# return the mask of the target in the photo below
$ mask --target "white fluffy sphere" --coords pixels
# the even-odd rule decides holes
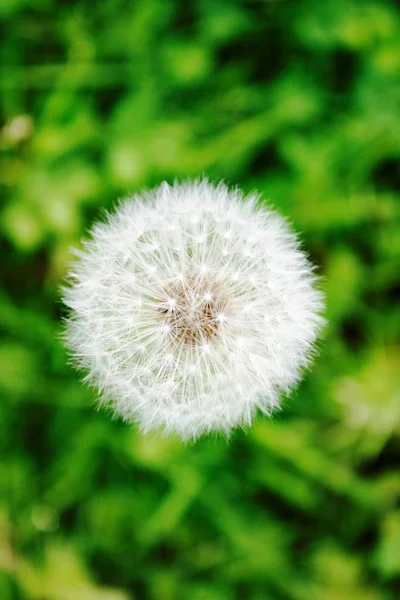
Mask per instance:
[[[95,225],[70,273],[70,282],[64,291],[64,300],[71,310],[66,322],[65,339],[78,365],[87,371],[86,379],[98,388],[103,402],[111,403],[115,413],[130,421],[136,421],[144,431],[161,426],[168,432],[175,431],[185,440],[215,430],[228,432],[235,426],[249,424],[258,409],[268,414],[278,405],[281,394],[287,393],[300,378],[302,369],[309,364],[317,334],[323,322],[320,315],[323,305],[322,293],[316,289],[313,269],[284,219],[271,209],[258,206],[255,194],[246,198],[237,190],[230,190],[223,184],[213,186],[205,180],[171,185],[163,184],[152,191],[124,200],[106,222]]]

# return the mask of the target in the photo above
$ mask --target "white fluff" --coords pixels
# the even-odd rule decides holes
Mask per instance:
[[[64,300],[71,310],[66,322],[65,339],[78,365],[87,371],[86,379],[98,388],[102,401],[110,402],[116,414],[130,421],[136,421],[144,432],[162,426],[166,432],[176,432],[185,440],[214,430],[229,432],[234,426],[250,424],[258,408],[267,415],[278,406],[281,393],[287,393],[300,380],[302,369],[309,364],[317,334],[324,321],[319,314],[323,307],[322,293],[315,288],[313,269],[284,219],[271,209],[257,206],[257,196],[244,197],[239,190],[229,190],[223,183],[213,187],[207,180],[170,185],[164,184],[152,191],[124,200],[106,222],[94,226],[91,239],[85,242],[70,273],[70,283],[64,290]]]

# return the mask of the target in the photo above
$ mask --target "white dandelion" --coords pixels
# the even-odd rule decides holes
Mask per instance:
[[[95,225],[70,273],[70,283],[64,290],[64,301],[71,310],[66,322],[65,339],[77,365],[87,371],[86,380],[99,389],[101,402],[109,402],[116,414],[136,423],[145,431],[162,426],[166,432],[177,432],[183,439],[194,438],[211,431],[229,432],[234,426],[250,424],[258,409],[267,414],[279,406],[281,394],[287,394],[299,380],[303,370],[310,363],[316,338],[322,324],[323,297],[316,287],[316,277],[294,234],[283,218],[269,208],[259,207],[257,195],[244,196],[237,190],[230,190],[223,184],[214,186],[206,181],[170,185],[164,184],[154,190],[124,200],[106,222]]]

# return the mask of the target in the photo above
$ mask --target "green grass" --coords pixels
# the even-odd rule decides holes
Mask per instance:
[[[5,26],[2,44],[1,214],[0,369],[0,432],[2,493],[0,503],[0,600],[387,600],[393,598],[400,573],[399,450],[400,414],[399,279],[400,265],[400,14],[390,0],[192,0],[81,1],[5,0],[0,7]],[[289,217],[324,279],[329,323],[315,365],[300,387],[271,420],[262,417],[246,432],[237,431],[230,440],[211,436],[191,445],[155,434],[147,437],[95,408],[93,392],[81,385],[59,341],[62,315],[59,288],[68,267],[70,246],[78,243],[89,224],[124,195],[161,182],[201,175],[260,191],[264,198]]]

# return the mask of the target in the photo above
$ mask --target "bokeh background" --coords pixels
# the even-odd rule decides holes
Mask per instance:
[[[1,97],[1,175],[0,410],[1,459],[0,548],[0,600],[386,600],[394,597],[400,571],[399,450],[400,412],[400,305],[400,14],[391,0],[101,0],[1,0],[0,15],[3,19]],[[71,258],[69,248],[79,242],[89,224],[122,196],[156,184],[201,174],[262,192],[262,197],[289,217],[324,279],[329,323],[314,368],[272,421],[261,417],[247,432],[236,431],[230,440],[214,436],[186,446],[174,437],[148,436],[94,408],[94,397],[70,367],[59,339],[62,315],[59,287]]]

